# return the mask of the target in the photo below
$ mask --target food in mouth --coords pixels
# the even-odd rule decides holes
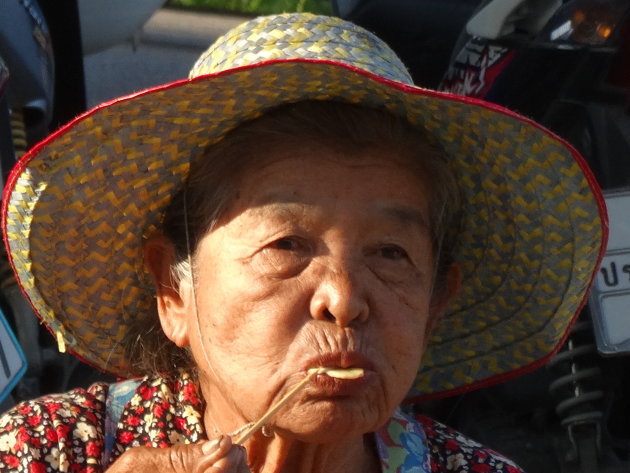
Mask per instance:
[[[256,431],[260,428],[274,416],[276,412],[288,402],[290,398],[296,394],[301,388],[313,378],[320,374],[325,374],[333,378],[340,379],[357,379],[364,376],[364,368],[344,368],[322,367],[318,367],[309,369],[306,377],[295,386],[279,401],[268,409],[268,411],[256,422],[251,425],[248,430],[242,433],[240,437],[234,441],[236,445],[241,445]]]
[[[364,376],[364,370],[361,368],[345,368],[320,367],[316,368],[312,368],[308,370],[308,373],[316,372],[319,374],[325,374],[333,378],[340,379],[357,379]]]

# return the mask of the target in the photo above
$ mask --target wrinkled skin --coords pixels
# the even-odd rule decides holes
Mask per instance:
[[[310,143],[298,148],[260,150],[268,158],[257,168],[246,171],[238,184],[239,193],[217,227],[203,237],[193,257],[195,286],[185,280],[173,288],[169,267],[174,253],[170,243],[157,236],[148,243],[145,257],[158,287],[158,309],[164,333],[179,346],[189,347],[199,367],[201,391],[208,404],[203,420],[210,438],[233,431],[258,418],[304,376],[309,368],[324,366],[364,368],[364,376],[358,380],[336,381],[321,374],[298,393],[270,422],[274,437],[256,434],[246,443],[248,467],[253,471],[345,471],[381,471],[370,433],[386,422],[403,399],[415,377],[433,325],[458,286],[458,272],[454,267],[440,296],[433,294],[434,260],[429,229],[429,198],[423,178],[410,171],[405,158],[384,149],[365,151],[352,159],[322,144]],[[238,446],[225,450],[227,461],[201,454],[198,460],[206,469],[177,469],[160,471],[241,471]]]
[[[192,445],[181,445],[165,449],[158,449],[143,447],[134,448],[127,451],[108,469],[108,473],[137,473],[146,472],[185,473],[217,473],[221,472],[242,473],[249,473],[245,451],[242,447],[233,446],[229,437],[222,437],[216,440]]]

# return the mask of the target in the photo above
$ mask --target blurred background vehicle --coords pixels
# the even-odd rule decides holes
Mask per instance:
[[[419,408],[515,459],[526,471],[536,473],[618,473],[630,471],[630,298],[630,126],[630,3],[626,0],[413,0],[334,0],[335,13],[363,25],[387,39],[406,62],[417,84],[461,95],[482,98],[517,111],[549,127],[576,147],[585,157],[606,194],[610,215],[611,242],[591,297],[559,352],[542,368],[507,383],[429,404]]]
[[[132,2],[117,0],[5,0],[0,11],[0,161],[3,185],[12,166],[30,147],[63,124],[85,111],[87,105],[84,57],[135,37],[140,28],[155,11],[162,6],[165,0],[136,0]],[[105,376],[68,355],[59,353],[55,341],[40,325],[16,284],[4,253],[0,260],[0,309],[5,316],[0,315],[0,341],[3,349],[0,353],[0,407],[6,407],[19,400],[33,397],[49,392],[67,390],[71,386],[86,385]],[[6,357],[14,353],[13,346],[21,347],[25,363],[19,364],[21,352],[15,360],[15,369]]]

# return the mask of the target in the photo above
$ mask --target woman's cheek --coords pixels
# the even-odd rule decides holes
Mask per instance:
[[[411,264],[404,262],[390,262],[376,261],[374,257],[372,261],[368,261],[366,265],[371,278],[368,286],[372,289],[373,297],[378,297],[386,300],[385,304],[391,307],[403,306],[420,313],[430,300],[432,281],[430,270],[426,269],[421,270]],[[375,294],[378,288],[378,296]]]
[[[424,350],[423,338],[430,315],[428,303],[418,302],[414,297],[408,296],[410,303],[406,301],[397,306],[397,310],[391,311],[389,319],[384,322],[380,328],[380,336],[389,354],[388,359],[394,375],[403,377],[408,383],[412,382],[419,367]]]

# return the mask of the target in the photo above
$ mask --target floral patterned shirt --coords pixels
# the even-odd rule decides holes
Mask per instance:
[[[180,443],[192,443],[206,438],[202,422],[203,404],[193,380],[183,372],[178,378],[171,380],[155,377],[109,385],[99,382],[86,390],[77,389],[64,394],[52,395],[17,405],[0,418],[0,471],[13,471],[21,473],[46,473],[59,472],[82,473],[101,473],[126,450],[136,446],[167,447]],[[383,473],[431,473],[438,472],[461,473],[522,473],[521,469],[509,460],[437,422],[426,417],[412,418],[397,410],[388,423],[374,433]]]

